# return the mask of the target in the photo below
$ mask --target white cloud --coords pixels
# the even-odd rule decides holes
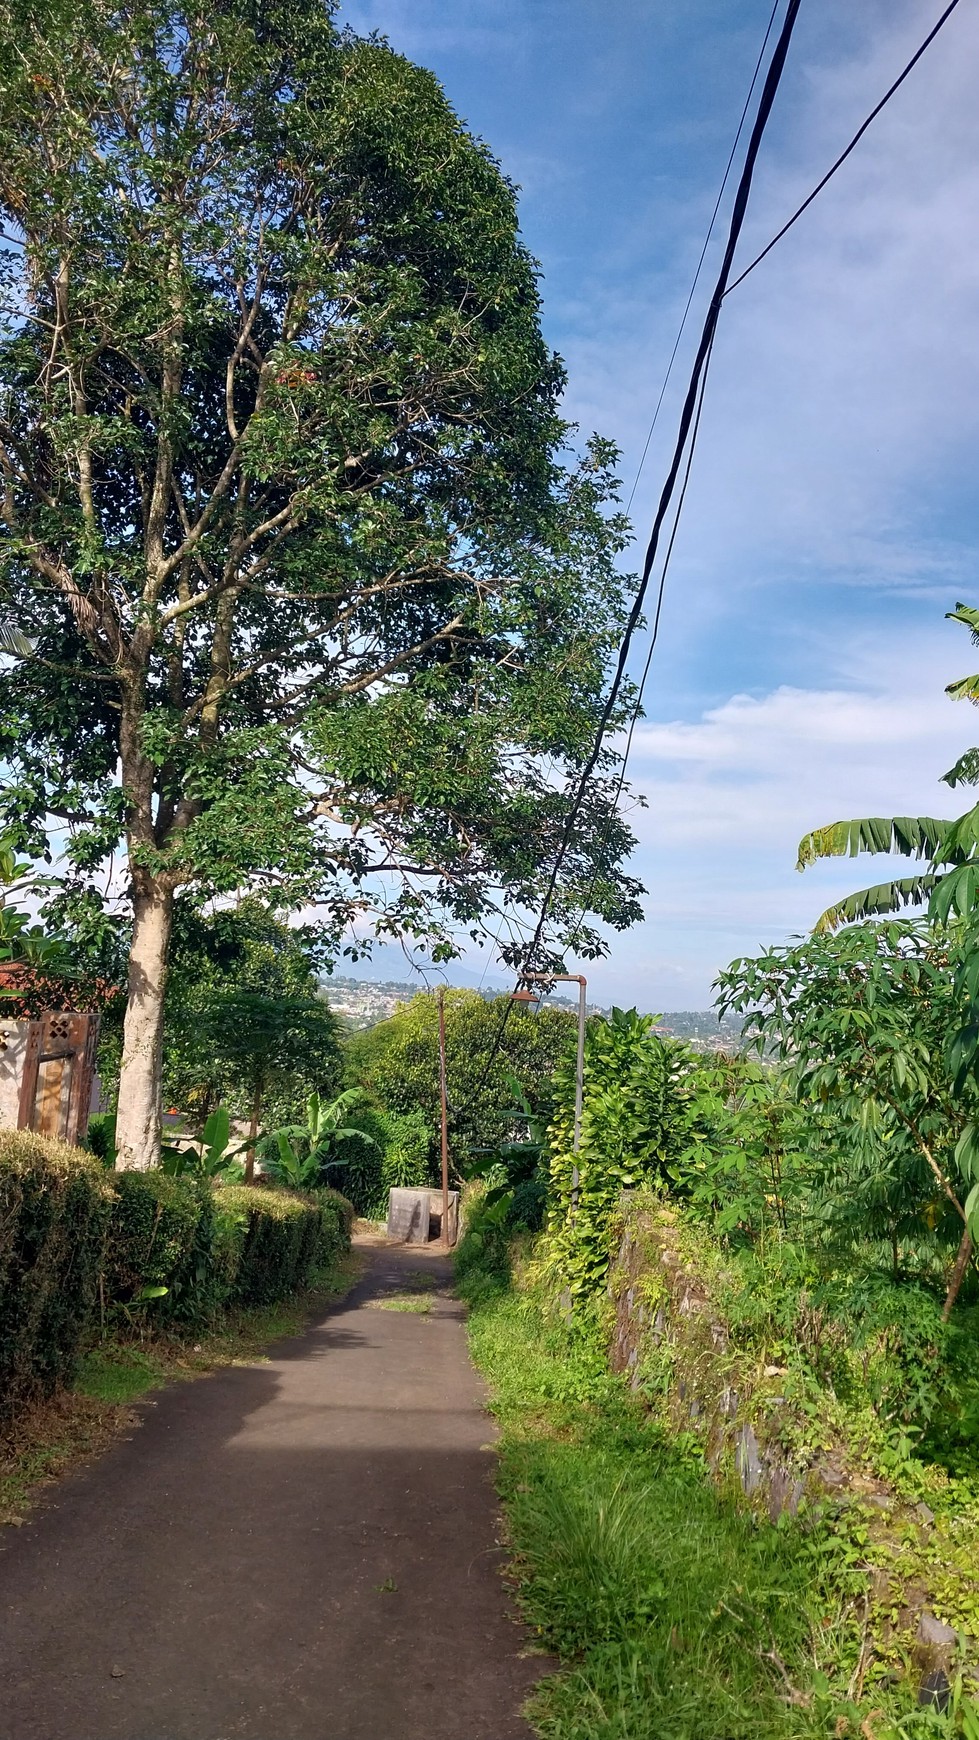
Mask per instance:
[[[944,696],[944,685],[970,666],[969,648],[960,630],[948,628],[909,646],[906,639],[887,635],[852,646],[839,656],[833,682],[824,688],[778,686],[762,696],[733,695],[695,719],[645,723],[637,731],[629,774],[649,805],[631,816],[640,840],[636,866],[649,891],[643,931],[616,949],[614,963],[597,969],[596,983],[647,1006],[705,1006],[713,974],[731,958],[805,931],[832,900],[902,870],[902,860],[872,859],[828,861],[799,876],[794,869],[799,839],[814,826],[864,814],[957,814],[969,803],[968,794],[945,787],[939,777],[979,736],[979,722],[971,709]]]
[[[831,573],[846,580],[952,588],[974,559],[975,511],[966,509],[967,530],[935,522],[952,490],[963,485],[979,429],[979,258],[968,214],[979,208],[979,105],[975,104],[973,71],[979,51],[979,18],[958,13],[833,182],[785,240],[732,297],[723,310],[689,505],[678,552],[688,582],[700,596],[776,573],[782,587]],[[921,7],[867,8],[863,48],[831,62],[818,59],[819,46],[800,35],[795,73],[765,148],[741,258],[746,262],[792,212],[890,81],[922,33]],[[658,281],[641,300],[633,273],[623,285],[619,258],[614,282],[577,302],[569,353],[574,411],[586,422],[621,435],[636,453],[658,387],[671,319]],[[654,443],[637,500],[637,522],[646,524],[675,422],[675,406]],[[699,204],[691,214],[691,248],[701,225]]]

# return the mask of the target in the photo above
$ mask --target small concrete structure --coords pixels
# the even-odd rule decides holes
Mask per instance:
[[[440,1238],[442,1233],[441,1223],[443,1199],[441,1190],[418,1187],[390,1189],[387,1234],[393,1241],[409,1244],[427,1244],[433,1237]],[[459,1193],[455,1190],[449,1192],[449,1209],[448,1222],[449,1244],[454,1245],[458,1239]]]
[[[100,1018],[96,1014],[48,1009],[34,1019],[0,1019],[0,1124],[1,1128],[29,1130],[76,1146],[84,1141],[91,1112],[98,1109],[100,1094],[94,1069]]]

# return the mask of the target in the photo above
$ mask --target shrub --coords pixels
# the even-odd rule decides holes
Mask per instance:
[[[205,1183],[186,1177],[172,1178],[156,1170],[145,1172],[124,1172],[113,1176],[116,1199],[112,1213],[105,1257],[105,1292],[113,1307],[147,1307],[156,1316],[195,1320],[206,1317],[216,1304],[212,1257],[214,1219],[210,1192]]]
[[[550,1131],[550,1207],[546,1259],[561,1289],[582,1300],[599,1298],[606,1282],[622,1191],[644,1184],[665,1184],[688,1139],[687,1104],[693,1092],[695,1054],[681,1042],[655,1032],[654,1017],[614,1008],[610,1019],[592,1017],[587,1028],[580,1149],[574,1150],[576,1067],[571,1059],[555,1073],[555,1109]]]
[[[84,1152],[29,1133],[0,1130],[0,1417],[9,1416],[17,1406],[51,1393],[57,1385],[71,1381],[98,1294],[101,1258],[114,1194],[101,1166]]]
[[[78,1357],[93,1329],[96,1303],[101,1311],[185,1324],[207,1321],[223,1303],[267,1305],[305,1286],[347,1248],[355,1208],[330,1188],[311,1196],[238,1185],[213,1185],[205,1177],[170,1177],[159,1171],[109,1174],[93,1155],[32,1134],[0,1130],[0,1422],[25,1403],[72,1381]]]
[[[354,1136],[346,1143],[342,1157],[336,1164],[336,1176],[357,1213],[369,1219],[385,1219],[390,1188],[434,1185],[437,1181],[433,1163],[433,1134],[424,1113],[418,1107],[403,1113],[392,1112],[368,1105],[354,1111],[347,1122],[370,1140],[359,1143]]]
[[[317,1256],[317,1268],[326,1268],[348,1249],[351,1231],[356,1212],[353,1204],[344,1196],[331,1188],[323,1188],[314,1193],[321,1212],[320,1238]]]
[[[319,1264],[324,1214],[317,1199],[280,1190],[240,1185],[229,1185],[221,1187],[219,1213],[226,1222],[230,1213],[245,1216],[241,1249],[232,1297],[235,1303],[246,1305],[271,1303],[309,1284]]]

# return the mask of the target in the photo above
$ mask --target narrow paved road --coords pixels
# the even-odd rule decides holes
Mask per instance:
[[[3,1740],[525,1740],[531,1731],[516,1712],[542,1664],[520,1656],[522,1635],[508,1610],[499,1571],[489,1418],[482,1412],[480,1383],[468,1360],[460,1305],[440,1291],[428,1316],[377,1308],[422,1270],[448,1285],[448,1266],[426,1251],[374,1247],[355,1291],[305,1334],[271,1349],[271,1363],[228,1370],[163,1392],[134,1436],[64,1484],[26,1527],[0,1534],[0,1734]]]

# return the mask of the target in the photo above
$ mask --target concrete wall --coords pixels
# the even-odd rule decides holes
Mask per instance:
[[[22,1074],[29,1025],[28,1021],[4,1020],[0,1014],[0,1128],[17,1128]]]

